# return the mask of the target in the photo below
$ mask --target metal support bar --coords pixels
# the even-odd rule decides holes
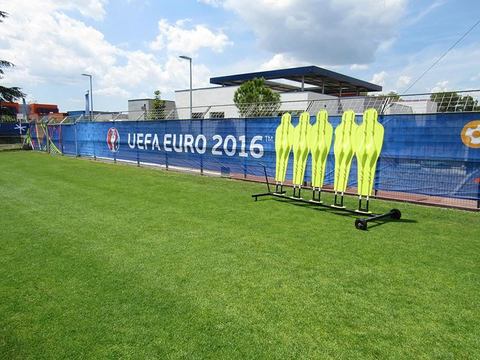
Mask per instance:
[[[270,187],[270,186],[267,173],[266,168],[267,167],[263,166],[264,170],[265,180],[266,180],[267,188],[269,193],[271,192]]]
[[[322,202],[321,199],[321,190],[320,188],[316,189],[317,188],[312,188],[312,200],[318,202]],[[315,195],[318,194],[318,196]]]
[[[334,203],[331,205],[323,203],[320,199],[321,193],[321,189],[317,189],[313,188],[313,199],[308,200],[301,198],[301,187],[293,186],[293,196],[288,196],[284,190],[283,192],[283,184],[276,183],[275,188],[275,192],[271,192],[270,186],[265,165],[263,166],[268,192],[251,195],[257,201],[259,197],[269,196],[287,199],[292,201],[299,202],[345,212],[352,214],[357,214],[361,213],[367,216],[366,218],[357,218],[355,221],[355,227],[360,230],[366,230],[369,222],[388,218],[397,220],[401,218],[401,212],[397,209],[393,209],[386,213],[382,214],[376,214],[368,212],[369,198],[366,199],[366,208],[361,208],[361,196],[359,199],[359,209],[355,210],[349,209],[344,206],[344,193],[339,194],[335,192]],[[318,191],[318,197],[316,197],[316,191]],[[337,201],[339,197],[341,201]]]
[[[363,208],[362,205],[362,196],[359,196],[358,203],[358,212],[369,213],[369,197],[367,196],[365,200],[365,204]]]
[[[334,202],[333,206],[337,208],[344,208],[344,193],[341,193],[340,195],[336,192],[335,191],[334,198]],[[337,200],[340,199],[340,201]]]

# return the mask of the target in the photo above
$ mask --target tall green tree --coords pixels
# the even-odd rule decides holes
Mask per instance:
[[[389,93],[385,94],[373,94],[369,96],[375,97],[380,99],[384,99],[389,98],[393,102],[399,101],[401,98],[401,96],[397,93],[394,91],[390,91]],[[366,93],[365,96],[367,95]]]
[[[236,91],[234,95],[234,102],[242,117],[248,117],[269,116],[276,115],[280,106],[280,94],[273,91],[265,85],[265,79],[261,78],[256,78],[242,84]]]
[[[437,112],[452,112],[456,111],[456,106],[459,101],[461,97],[458,93],[445,91],[446,92],[439,92],[431,94],[430,100],[437,103]]]
[[[152,102],[152,109],[150,110],[149,117],[147,117],[151,120],[160,119],[164,119],[166,114],[165,113],[165,109],[166,105],[165,100],[161,100],[161,94],[160,90],[156,90],[155,92],[154,90],[154,98]]]
[[[474,111],[480,111],[480,107],[478,104],[478,100],[469,95],[462,96],[454,91],[443,91],[431,94],[429,99],[437,103],[437,112]]]
[[[25,96],[25,94],[21,91],[19,87],[6,87],[0,85],[0,101],[5,102],[12,102],[16,100]],[[4,60],[0,60],[0,80],[4,78],[4,69],[11,68],[15,65],[8,61]],[[2,23],[4,18],[5,19],[9,14],[3,11],[0,11],[0,23]]]
[[[469,95],[463,96],[455,92],[448,91],[446,92],[439,92],[431,94],[430,99],[437,103],[437,112],[447,112],[470,111],[480,111],[480,107],[478,104],[478,100]]]
[[[478,99],[476,99],[469,95],[467,95],[462,97],[461,104],[460,104],[463,111],[480,111],[480,107]]]

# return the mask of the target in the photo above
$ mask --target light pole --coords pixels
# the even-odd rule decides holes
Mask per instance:
[[[178,57],[189,61],[190,71],[190,119],[192,119],[192,58],[187,56],[182,55]]]
[[[89,77],[90,93],[89,91],[90,101],[90,121],[93,121],[93,99],[92,82],[92,75],[90,74],[83,73],[80,75],[84,76]]]

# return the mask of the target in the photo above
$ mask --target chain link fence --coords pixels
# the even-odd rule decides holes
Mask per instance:
[[[29,119],[44,123],[60,123],[64,124],[88,121],[100,122],[113,121],[133,121],[199,119],[246,118],[255,118],[276,117],[288,112],[295,116],[305,111],[313,115],[324,108],[331,116],[340,115],[347,110],[352,110],[359,115],[369,108],[375,108],[379,114],[389,115],[400,114],[429,114],[453,112],[480,112],[480,89],[472,90],[433,93],[412,94],[404,95],[373,95],[312,100],[305,100],[283,101],[276,103],[264,103],[212,105],[187,107],[176,107],[172,109],[162,109],[142,111],[95,112],[91,117],[90,114],[62,117],[57,114]]]
[[[106,149],[105,137],[89,128],[99,126],[106,131],[109,127],[132,129],[133,134],[138,131],[155,134],[163,127],[153,120],[186,120],[171,123],[173,128],[199,127],[198,132],[211,134],[232,122],[238,122],[245,118],[245,124],[235,128],[236,141],[246,141],[253,124],[264,133],[274,133],[277,118],[287,111],[294,116],[306,111],[313,116],[321,109],[326,109],[334,122],[338,122],[343,111],[353,109],[360,116],[366,108],[374,108],[385,117],[384,125],[389,127],[390,139],[386,139],[387,144],[395,144],[398,149],[391,157],[388,151],[383,153],[378,168],[383,172],[379,179],[381,187],[376,193],[377,197],[414,202],[472,209],[480,209],[480,169],[478,161],[472,153],[478,150],[466,148],[462,156],[445,157],[437,154],[450,151],[460,143],[461,127],[469,121],[480,120],[479,90],[400,95],[389,95],[346,97],[331,99],[287,101],[276,103],[249,104],[237,105],[233,104],[191,107],[177,107],[170,110],[128,111],[101,113],[96,112],[92,117],[83,115],[62,117],[58,114],[31,118],[30,130],[35,133],[34,148],[54,153],[84,156],[102,157],[100,152]],[[153,164],[173,168],[190,169],[214,172],[228,169],[229,176],[257,181],[264,181],[259,164],[236,168],[228,162],[220,164],[214,156],[211,163],[223,170],[212,170],[204,167],[207,162],[194,163],[188,158],[184,163],[175,165],[175,154],[165,152],[161,157],[137,148],[129,151],[132,158],[121,159],[114,151],[110,155],[116,161],[132,161],[138,164]],[[232,140],[230,133],[225,133],[224,139]],[[122,143],[122,149],[129,149],[129,143]],[[274,152],[265,150],[273,160]],[[419,152],[414,157],[410,152],[414,149]],[[89,131],[99,138],[90,138]],[[122,141],[127,141],[129,137],[121,136]],[[239,131],[245,126],[245,133]],[[270,169],[269,177],[275,171]],[[474,194],[466,196],[461,194]]]

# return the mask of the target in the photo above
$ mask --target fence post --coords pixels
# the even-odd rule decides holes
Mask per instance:
[[[115,165],[116,163],[116,151],[114,151],[113,154],[114,160]],[[113,121],[113,126],[116,130],[115,120],[114,118]],[[119,143],[119,149],[120,147],[121,143],[120,145]]]
[[[74,122],[73,127],[74,125],[74,130],[75,146],[75,153],[76,157],[79,157],[78,148],[77,131],[77,121],[75,118]]]
[[[135,148],[137,148],[136,150],[137,164],[138,168],[140,166],[139,151],[138,146]],[[136,121],[136,132],[138,138],[138,118]]]
[[[44,133],[44,135],[46,139],[46,147],[47,153],[51,154],[50,149],[50,142],[49,129],[48,124],[45,124]]]
[[[203,154],[200,154],[200,174],[202,175],[204,174],[203,163]],[[200,121],[200,134],[204,135],[203,134],[203,118],[201,118]],[[206,143],[206,148],[208,148],[207,144]],[[208,140],[207,138],[207,142],[208,144]],[[189,120],[192,121],[192,119]]]
[[[477,209],[480,209],[480,178],[475,179],[477,180],[477,185],[478,183],[477,190]]]
[[[97,129],[92,129],[93,131],[92,130],[93,135],[92,139],[93,143],[93,151],[94,161],[96,161],[96,144],[95,146],[96,140],[96,132],[95,130]],[[91,126],[94,126],[95,122],[90,122]]]
[[[60,124],[59,126],[60,138],[61,152],[62,154],[60,155],[64,156],[64,152],[63,137],[63,124]]]
[[[165,166],[166,170],[169,170],[168,161],[168,153],[165,149],[165,145],[164,144],[165,161]],[[164,139],[165,139],[165,135],[167,132],[168,121],[164,121],[163,124],[164,127],[163,128]]]
[[[245,149],[246,153],[248,151],[247,148],[247,120],[248,119],[244,118],[244,133]],[[248,157],[244,157],[244,179],[248,178],[247,177],[247,161]]]

